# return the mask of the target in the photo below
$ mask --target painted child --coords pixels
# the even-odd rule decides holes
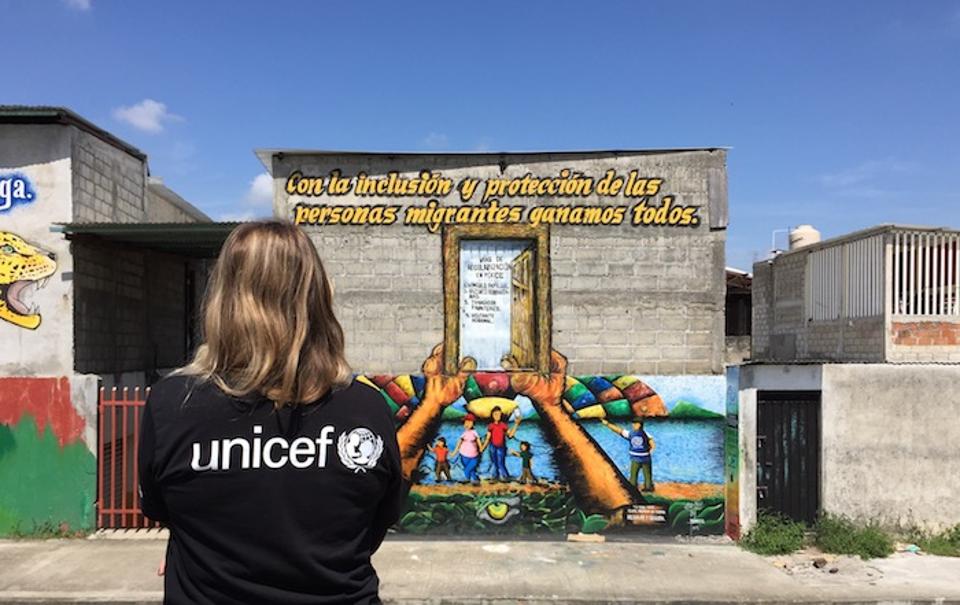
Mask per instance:
[[[630,483],[636,487],[638,483],[638,474],[642,468],[644,479],[644,486],[641,491],[649,492],[654,490],[654,484],[652,478],[652,453],[655,448],[655,442],[644,430],[642,417],[634,417],[632,424],[632,430],[627,431],[601,417],[601,422],[608,428],[628,441],[631,464],[630,469]]]
[[[480,447],[481,452],[490,447],[491,466],[493,473],[493,479],[500,480],[509,480],[510,476],[506,468],[507,446],[507,440],[514,438],[522,417],[518,414],[511,428],[503,419],[503,411],[498,405],[491,409],[491,420],[487,427],[487,432]]]
[[[467,481],[474,482],[479,482],[479,476],[477,472],[479,464],[481,451],[480,446],[480,439],[478,433],[474,430],[475,418],[474,414],[467,414],[464,419],[464,431],[458,439],[452,454],[453,458],[459,453],[460,457],[460,461]]]
[[[509,453],[520,458],[522,465],[522,471],[519,479],[521,483],[536,483],[537,479],[532,472],[532,460],[533,454],[531,450],[531,444],[526,441],[521,441],[519,451],[513,450]]]
[[[430,451],[434,454],[435,460],[435,468],[436,482],[440,483],[445,475],[447,481],[451,480],[449,456],[449,450],[445,438],[441,436],[437,440]]]

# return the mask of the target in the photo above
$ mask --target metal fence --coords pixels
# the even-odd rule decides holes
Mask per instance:
[[[805,298],[806,318],[812,320],[834,320],[844,318],[876,317],[884,314],[884,294],[890,291],[893,315],[919,317],[946,316],[960,316],[960,234],[956,233],[913,230],[897,230],[887,234],[879,234],[812,251],[807,257],[805,279],[806,285]]]
[[[159,524],[146,518],[141,511],[138,484],[139,472],[137,451],[139,444],[140,420],[149,389],[142,390],[138,387],[133,389],[101,389],[99,401],[99,428],[97,522],[98,528],[113,529],[148,528],[159,527]]]
[[[958,257],[960,246],[960,234],[913,231],[903,231],[894,234],[892,260],[893,314],[917,316],[960,316],[960,263]]]

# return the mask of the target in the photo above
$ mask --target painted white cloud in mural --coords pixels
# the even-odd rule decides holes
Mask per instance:
[[[126,123],[143,132],[154,134],[162,132],[167,124],[174,122],[182,122],[184,118],[170,112],[164,103],[151,99],[144,99],[138,103],[128,106],[122,106],[113,110],[113,116],[116,120]]]

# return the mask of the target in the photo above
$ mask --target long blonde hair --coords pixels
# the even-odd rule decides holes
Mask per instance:
[[[195,375],[214,381],[224,392],[234,396],[264,395],[278,406],[314,402],[329,390],[342,387],[351,381],[351,370],[344,356],[344,334],[332,308],[332,289],[319,255],[307,235],[293,224],[274,221],[242,223],[226,239],[210,278],[203,303],[203,323],[204,341],[189,364],[180,373]]]

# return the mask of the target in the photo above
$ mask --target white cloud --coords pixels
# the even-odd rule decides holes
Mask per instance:
[[[891,175],[897,175],[902,176],[916,171],[917,165],[911,162],[903,162],[890,158],[883,160],[871,160],[863,162],[845,170],[828,174],[824,174],[819,177],[820,184],[826,187],[839,189],[864,185]]]
[[[82,11],[87,11],[91,10],[92,6],[92,0],[63,0],[65,5],[72,9]]]
[[[246,203],[250,206],[271,208],[273,200],[273,179],[268,173],[261,173],[254,178],[250,183],[245,199]]]
[[[449,143],[447,135],[442,133],[430,132],[422,141],[422,146],[429,149],[442,149],[447,147]]]
[[[117,120],[128,124],[141,131],[153,134],[162,132],[166,123],[183,121],[182,117],[169,112],[164,103],[150,99],[145,99],[138,103],[130,106],[120,107],[113,110],[113,117]]]

